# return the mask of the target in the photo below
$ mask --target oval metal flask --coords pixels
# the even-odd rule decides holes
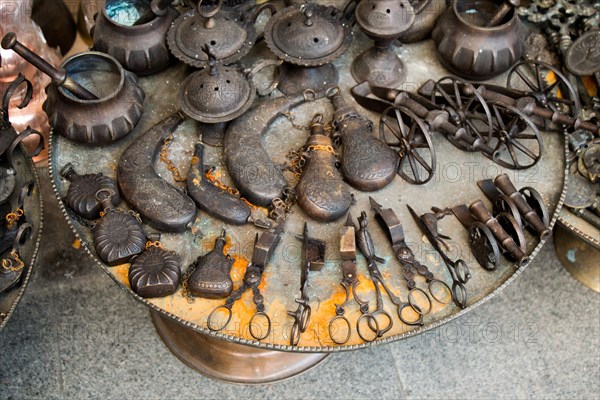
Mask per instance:
[[[348,188],[336,166],[336,159],[331,138],[326,134],[323,124],[314,119],[311,128],[311,134],[306,145],[305,163],[301,177],[296,187],[299,205],[310,217],[322,221],[333,221],[343,216],[351,206],[352,197]]]
[[[226,233],[223,229],[222,235],[217,238],[214,249],[205,255],[198,258],[189,268],[196,268],[189,278],[188,283],[189,290],[194,296],[213,299],[224,298],[230,294],[233,288],[233,283],[230,275],[230,271],[234,261],[230,256],[224,254],[225,238]]]
[[[372,135],[372,122],[358,113],[353,107],[349,106],[341,95],[338,89],[333,89],[328,95],[332,102],[334,109],[334,126],[340,137],[343,148],[341,160],[341,171],[348,184],[361,191],[375,191],[383,188],[392,182],[398,170],[400,160],[398,154],[383,142]]]
[[[112,202],[111,198],[114,193],[99,191],[96,196],[100,201],[104,209],[104,215],[92,229],[94,246],[98,255],[103,262],[110,266],[115,266],[129,262],[133,256],[140,254],[144,250],[146,241],[146,236],[137,218],[129,212],[117,211],[112,208]]]
[[[70,181],[70,185],[66,197],[66,201],[70,208],[77,214],[86,219],[97,219],[103,209],[101,202],[96,197],[96,193],[101,190],[108,190],[115,194],[111,196],[112,205],[115,206],[119,204],[120,200],[117,187],[114,181],[101,173],[80,175],[76,173],[71,163],[67,163],[60,172],[63,177]]]
[[[132,290],[143,298],[154,298],[167,296],[173,294],[177,289],[179,285],[181,276],[180,265],[180,259],[178,255],[158,247],[151,247],[134,260],[129,270],[128,276]]]

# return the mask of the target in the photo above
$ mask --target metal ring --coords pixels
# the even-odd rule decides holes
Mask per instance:
[[[202,0],[199,0],[196,9],[199,15],[205,18],[211,18],[215,16],[221,9],[222,4],[222,0],[217,0],[217,1],[214,7],[207,12],[202,12],[201,9]]]
[[[432,303],[430,298],[425,291],[419,288],[414,288],[412,289],[411,289],[408,295],[408,302],[415,312],[416,312],[421,315],[425,315],[429,313],[431,311],[432,307]],[[414,292],[420,292],[424,295],[427,300],[429,305],[427,309],[428,310],[424,312],[416,303],[413,298]]]
[[[249,331],[251,336],[258,341],[262,340],[268,337],[270,333],[271,329],[271,321],[269,316],[264,312],[256,312],[252,317],[249,322]],[[267,321],[267,331],[265,335],[261,336],[259,336],[255,335],[253,328],[253,322],[256,317],[265,317]]]
[[[114,191],[106,188],[102,188],[95,193],[95,196],[96,200],[101,201],[105,198],[103,196],[101,199],[100,195],[102,194],[106,194],[107,197],[111,197],[111,196],[115,195]]]
[[[467,296],[467,292],[465,287],[462,283],[458,282],[454,282],[452,290],[453,296],[457,305],[462,308],[466,308]]]
[[[379,329],[379,323],[377,323],[375,327],[371,326],[371,320],[369,320],[368,324],[371,329],[375,332],[377,332],[378,337],[384,336],[382,335],[386,333],[393,327],[393,320],[390,314],[383,310],[379,310],[372,313],[371,314],[372,316],[374,321],[377,321],[377,316],[379,315],[383,315],[389,320],[389,324],[387,325],[385,329]]]
[[[325,97],[331,98],[340,93],[340,90],[338,86],[334,86],[327,89],[325,95],[327,96]]]
[[[351,336],[351,325],[348,319],[342,315],[338,315],[336,316],[330,320],[328,328],[330,337],[335,344],[342,345],[346,343],[347,343]],[[338,320],[343,320],[346,325],[348,329],[348,333],[344,339],[345,340],[339,341],[335,339],[333,334],[332,333],[332,328],[334,325]]]
[[[207,321],[207,327],[212,331],[213,331],[217,332],[222,330],[228,325],[232,318],[232,312],[231,308],[226,306],[227,305],[221,305],[213,310],[209,315]],[[222,309],[223,309],[227,310],[227,314],[228,316],[226,321],[223,325],[223,326],[215,328],[212,324],[212,319],[215,313]]]
[[[375,340],[382,335],[380,335],[379,325],[377,321],[373,315],[368,313],[366,314],[362,314],[358,319],[356,325],[357,332],[359,336],[363,341],[367,342],[371,342]],[[365,317],[369,322],[372,318],[377,328],[378,329],[374,330],[370,327],[370,323],[367,323],[367,324],[371,330],[371,331],[375,333],[375,337],[371,339],[364,337],[362,333],[361,334],[360,324],[361,322]]]
[[[451,289],[445,282],[438,279],[433,279],[429,281],[428,288],[432,298],[438,302],[442,304],[450,304],[453,300],[453,294]],[[450,300],[446,302],[445,302],[441,300],[433,293],[432,289],[432,285],[436,283],[442,285],[447,291],[449,294]]]

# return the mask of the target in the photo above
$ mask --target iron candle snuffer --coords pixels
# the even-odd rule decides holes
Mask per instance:
[[[401,297],[394,294],[384,279],[382,274],[378,268],[377,263],[383,263],[386,261],[376,255],[374,243],[371,235],[368,229],[368,221],[366,212],[363,211],[358,219],[360,228],[356,232],[356,243],[366,259],[370,277],[375,289],[376,299],[376,310],[368,314],[363,314],[357,323],[357,333],[364,341],[369,342],[381,337],[393,327],[394,321],[393,317],[384,308],[382,288],[387,295],[390,301],[396,308],[396,312],[399,319],[407,325],[414,326],[423,326],[423,317],[431,311],[432,307],[431,299],[420,289],[412,289],[409,293],[408,298],[406,302],[402,301]],[[413,294],[418,292],[423,293],[428,305],[424,310],[417,304]],[[374,335],[373,337],[366,337],[360,326],[361,319],[365,319],[368,327]],[[372,320],[377,320],[382,315],[385,321],[387,318],[387,323],[381,324],[381,322],[374,324]]]
[[[331,100],[334,110],[334,118],[333,125],[336,131],[333,139],[338,139],[342,146],[341,171],[346,181],[353,187],[361,191],[375,191],[383,188],[392,182],[397,173],[400,162],[400,158],[398,154],[373,134],[373,123],[365,117],[358,113],[356,109],[348,104],[342,96],[338,87],[327,90],[327,97]]]
[[[31,82],[25,78],[26,77],[20,72],[15,79],[9,84],[2,98],[2,102],[0,110],[0,158],[2,158],[5,152],[10,146],[17,134],[17,133],[10,121],[9,110],[11,98],[15,95],[18,88],[23,84],[25,85],[25,93],[20,104],[17,105],[17,108],[21,109],[26,107],[29,103],[33,95],[33,86]]]
[[[179,16],[173,23],[167,34],[168,45],[173,55],[186,64],[196,68],[203,68],[209,66],[209,57],[203,50],[205,46],[210,46],[214,51],[214,56],[219,64],[227,65],[235,63],[247,54],[255,43],[258,37],[254,24],[259,16],[267,9],[274,15],[275,9],[272,4],[265,4],[251,8],[240,15],[238,10],[222,9],[222,0],[217,0],[214,5],[207,6],[200,0],[196,7]]]
[[[232,318],[232,309],[235,302],[240,300],[243,294],[251,288],[253,297],[252,300],[255,306],[255,313],[248,322],[250,336],[256,340],[260,341],[268,337],[271,332],[272,324],[271,319],[265,311],[264,297],[260,292],[260,287],[263,277],[263,273],[266,267],[279,243],[284,232],[285,221],[277,226],[273,231],[267,231],[256,235],[251,262],[247,266],[243,280],[243,284],[231,293],[224,304],[216,308],[209,314],[207,322],[208,328],[213,331],[221,331],[228,326]],[[226,314],[225,320],[221,325],[215,320],[218,314]],[[261,321],[266,322],[266,331],[263,333]],[[257,331],[256,324],[260,329]]]
[[[96,195],[101,190],[107,190],[115,194],[111,196],[112,205],[116,207],[121,201],[116,183],[112,179],[101,173],[78,175],[71,163],[67,163],[60,171],[60,175],[70,182],[69,188],[65,198],[66,203],[76,214],[86,219],[93,220],[100,217],[100,212],[103,211],[103,206]]]
[[[127,203],[140,214],[143,221],[156,228],[168,232],[182,232],[191,227],[196,217],[197,211],[194,201],[181,190],[171,185],[165,180],[159,176],[154,167],[154,161],[165,142],[185,119],[180,113],[176,113],[159,122],[138,138],[124,151],[119,160],[117,168],[117,180],[121,194]]]
[[[230,273],[234,260],[232,257],[225,253],[226,237],[226,232],[224,229],[215,242],[214,248],[206,254],[198,257],[188,268],[186,272],[187,277],[184,281],[184,285],[191,295],[204,298],[213,299],[225,298],[229,296],[233,289],[233,284]]]
[[[179,14],[171,5],[172,0],[107,0],[96,17],[91,32],[93,39],[93,49],[110,55],[119,61],[124,68],[141,76],[154,74],[166,68],[170,63],[170,54],[166,41],[166,35],[172,23]]]
[[[440,233],[438,229],[438,221],[449,215],[452,215],[452,211],[448,209],[443,210],[437,209],[433,209],[431,213],[426,213],[420,216],[407,204],[409,211],[413,217],[419,228],[439,255],[446,266],[452,280],[452,297],[456,305],[464,309],[467,307],[468,296],[467,291],[465,286],[472,276],[469,268],[466,262],[462,259],[452,260],[443,249],[450,250],[445,240],[450,240],[450,238]]]
[[[288,311],[287,314],[295,319],[291,329],[290,336],[290,346],[298,346],[301,334],[305,332],[308,327],[312,313],[312,309],[310,305],[310,299],[307,292],[309,286],[308,281],[309,271],[319,271],[323,268],[325,261],[325,252],[326,244],[324,241],[313,238],[309,236],[307,223],[305,221],[303,229],[303,234],[296,237],[303,242],[302,251],[300,286],[300,298],[296,298],[295,302],[299,305],[295,311]]]
[[[337,84],[339,78],[337,68],[331,63],[349,49],[353,36],[351,23],[349,15],[354,2],[350,1],[343,12],[332,6],[328,7],[314,3],[298,5],[292,5],[279,12],[269,20],[265,28],[265,40],[269,48],[277,57],[285,62],[282,67],[281,81],[278,87],[280,91],[287,95],[292,95],[300,93],[308,88],[316,91]]]
[[[85,52],[74,55],[63,62],[60,68],[55,68],[33,52],[18,42],[15,33],[9,33],[2,39],[2,48],[13,50],[30,63],[52,78],[52,82],[46,88],[47,98],[43,105],[51,126],[59,134],[73,141],[95,145],[111,143],[129,134],[138,123],[143,113],[144,92],[138,84],[136,75],[123,69],[117,60],[106,54],[98,52]]]
[[[128,277],[132,290],[140,296],[146,298],[155,298],[168,296],[173,294],[178,289],[181,277],[180,262],[180,256],[174,252],[166,250],[158,240],[154,241],[150,239],[146,244],[146,250],[142,253],[132,259],[128,274]]]
[[[92,229],[94,247],[100,259],[109,266],[115,266],[129,262],[135,256],[143,252],[147,240],[138,215],[132,211],[120,211],[114,208],[112,204],[112,198],[116,193],[106,189],[101,189],[96,193],[96,197],[102,205],[103,209],[100,220],[96,223]]]
[[[311,131],[301,160],[302,168],[302,174],[296,186],[297,203],[310,217],[320,221],[333,221],[342,217],[349,209],[353,201],[350,191],[337,167],[337,160],[331,137],[326,133],[322,115],[318,114],[313,118],[310,129]]]
[[[524,43],[527,30],[521,22],[514,6],[519,4],[519,0],[506,0],[500,5],[491,0],[457,0],[452,3],[438,20],[432,33],[432,37],[437,47],[441,62],[452,72],[462,77],[477,80],[482,80],[491,78],[509,70],[522,57],[524,50]]]
[[[367,36],[375,41],[374,46],[364,52],[354,59],[351,70],[354,79],[360,83],[367,81],[373,84],[381,86],[397,87],[403,83],[407,74],[404,64],[391,47],[393,42],[403,33],[409,30],[415,20],[415,11],[409,0],[361,0],[358,4],[355,11],[355,19]]]
[[[435,277],[428,267],[417,261],[413,251],[407,244],[405,239],[404,230],[399,218],[391,208],[385,209],[371,197],[368,197],[371,207],[375,214],[375,218],[389,240],[396,258],[400,263],[403,269],[403,276],[409,290],[409,303],[416,308],[415,293],[421,293],[427,300],[429,307],[422,314],[427,314],[431,308],[431,298],[442,304],[449,304],[454,297],[454,293],[446,283]],[[416,287],[415,272],[425,278],[430,296],[423,290]],[[441,292],[445,292],[446,296],[440,295],[435,289],[436,286],[441,288]],[[466,297],[459,294],[455,300],[460,301]],[[450,300],[445,300],[447,296]]]

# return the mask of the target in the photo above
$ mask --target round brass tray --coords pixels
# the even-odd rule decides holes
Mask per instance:
[[[423,327],[410,327],[395,319],[393,328],[383,337],[371,343],[363,343],[354,330],[348,344],[341,346],[335,345],[328,335],[328,322],[335,314],[334,304],[343,301],[338,236],[343,220],[328,224],[308,220],[310,236],[327,241],[326,265],[321,272],[312,272],[309,278],[312,319],[298,346],[289,346],[289,334],[293,321],[285,311],[295,310],[300,283],[300,243],[294,235],[301,234],[306,217],[297,206],[288,217],[285,234],[264,274],[261,289],[265,299],[266,311],[274,323],[271,335],[259,343],[248,334],[247,323],[254,310],[251,295],[246,294],[233,306],[233,319],[226,330],[219,332],[208,330],[206,321],[208,314],[225,300],[197,299],[190,304],[180,290],[170,297],[145,300],[131,291],[127,277],[128,264],[110,268],[99,261],[93,249],[91,231],[76,220],[60,201],[65,216],[86,249],[119,286],[155,312],[197,332],[227,341],[266,349],[299,352],[331,352],[357,349],[407,338],[438,326],[467,313],[491,298],[514,280],[522,270],[506,260],[492,273],[479,268],[469,249],[468,233],[455,218],[446,218],[440,224],[441,232],[452,237],[452,256],[461,257],[469,264],[473,276],[467,285],[469,300],[467,309],[435,303],[432,312],[425,316]],[[461,152],[438,133],[433,135],[438,161],[436,176],[427,185],[414,186],[397,177],[392,184],[380,192],[367,194],[353,190],[357,203],[350,209],[355,218],[364,210],[369,214],[370,228],[378,253],[388,261],[379,267],[392,290],[406,300],[407,293],[398,262],[393,258],[390,245],[374,220],[368,202],[369,194],[386,208],[393,208],[403,223],[407,241],[418,259],[440,279],[450,282],[449,274],[437,255],[418,229],[406,208],[407,203],[419,213],[427,212],[431,206],[448,207],[485,198],[476,184],[479,179],[492,178],[503,172],[508,173],[517,188],[533,186],[540,192],[549,209],[553,226],[562,205],[565,174],[566,147],[562,135],[544,132],[544,155],[536,167],[523,171],[505,170],[480,154]],[[191,71],[179,64],[159,74],[139,80],[146,93],[145,114],[133,133],[115,144],[93,148],[71,142],[56,134],[51,135],[51,176],[59,201],[66,193],[69,183],[58,175],[59,168],[70,161],[78,173],[102,172],[114,178],[119,156],[129,144],[158,121],[178,110],[176,96],[180,83]],[[201,212],[192,229],[182,234],[163,234],[161,240],[167,249],[176,250],[181,256],[184,269],[199,256],[209,251],[223,228],[227,228],[229,253],[240,259],[250,259],[255,233],[261,230],[250,225],[241,227],[227,226]],[[398,49],[409,74],[402,89],[414,91],[427,79],[436,79],[450,74],[439,64],[433,42],[425,41]],[[307,132],[293,129],[289,119],[279,117],[263,138],[263,144],[275,162],[284,163],[287,152],[305,145]],[[198,137],[198,128],[193,121],[186,121],[175,133],[168,155],[185,177]],[[335,63],[340,73],[340,87],[346,100],[377,124],[380,118],[356,105],[348,90],[355,84],[348,69],[353,59],[370,45],[366,37],[355,30],[355,40],[350,50]],[[295,125],[307,125],[316,112],[331,120],[332,108],[327,98],[292,109]],[[358,258],[359,296],[374,300],[364,258]],[[207,163],[221,166],[224,181],[229,182],[218,148],[207,148]],[[544,243],[526,233],[528,241],[527,251],[534,259]],[[236,287],[241,283],[245,262],[235,262],[231,275]],[[157,162],[156,167],[162,178],[177,186],[164,163]],[[345,311],[350,321],[355,321],[360,312],[353,302]],[[273,57],[258,45],[249,58]],[[500,76],[495,83],[506,83],[506,76]],[[425,282],[417,279],[417,285],[425,288]],[[386,298],[386,309],[392,310],[391,305]]]
[[[565,208],[560,211],[557,223],[577,237],[588,243],[597,249],[600,249],[600,230],[581,218],[571,212]]]
[[[9,200],[10,204],[16,207],[20,193],[19,189],[23,184],[32,180],[34,181],[34,187],[30,196],[25,199],[24,209],[26,213],[27,222],[33,224],[33,230],[30,238],[20,250],[20,255],[25,264],[25,269],[18,283],[9,290],[0,294],[0,331],[6,325],[24,294],[33,270],[38,252],[42,229],[42,223],[43,205],[40,190],[39,179],[34,164],[30,158],[26,157],[23,151],[23,147],[19,145],[19,149],[15,150],[14,157],[14,165],[16,173],[16,183],[14,192]]]

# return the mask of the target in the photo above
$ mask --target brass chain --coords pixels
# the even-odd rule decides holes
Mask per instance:
[[[187,301],[190,304],[194,303],[195,299],[190,290],[189,285],[189,279],[196,269],[196,265],[197,264],[193,263],[188,266],[182,277],[182,295]]]
[[[168,148],[174,138],[172,135],[166,139],[160,152],[160,161],[166,164],[168,170],[172,173],[173,177],[176,182],[185,182],[188,178],[183,178],[180,173],[180,172],[174,163],[168,157]]]
[[[24,264],[16,250],[12,249],[7,259],[2,259],[2,268],[7,271],[11,271],[15,272],[24,268]]]
[[[11,212],[6,215],[7,227],[8,229],[12,229],[19,220],[24,214],[24,210],[22,208],[18,208],[13,212]]]

